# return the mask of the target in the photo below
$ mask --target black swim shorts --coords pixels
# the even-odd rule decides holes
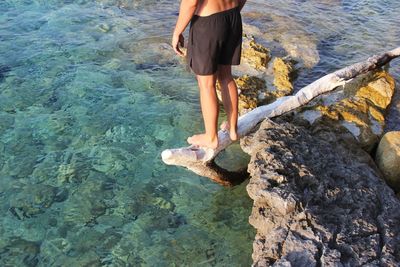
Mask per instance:
[[[189,35],[187,55],[187,60],[188,64],[195,74],[200,75],[209,75],[213,74],[217,71],[218,65],[240,65],[242,37],[242,22],[240,12],[240,7],[235,8],[220,12],[207,16],[200,16],[194,15],[191,21]]]

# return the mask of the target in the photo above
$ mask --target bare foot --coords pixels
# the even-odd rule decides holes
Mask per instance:
[[[227,121],[223,121],[220,126],[220,129],[224,131],[228,131],[229,129],[229,125]]]
[[[238,135],[236,130],[231,130],[229,131],[230,139],[233,141],[237,141],[238,139]]]
[[[231,140],[234,141],[238,140],[238,135],[236,129],[232,129],[231,131],[229,123],[226,121],[225,121],[221,123],[220,128],[221,130],[225,131],[229,131],[229,135]]]
[[[218,146],[218,139],[216,136],[214,139],[210,139],[206,134],[197,134],[199,135],[194,135],[190,137],[187,138],[187,142],[192,145],[203,147],[211,148],[212,149],[216,149]]]

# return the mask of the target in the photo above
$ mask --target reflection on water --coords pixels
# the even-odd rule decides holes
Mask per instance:
[[[192,75],[186,72],[179,59],[174,56],[169,45],[170,33],[175,22],[178,5],[177,1],[125,1],[121,0],[75,1],[29,1],[7,0],[0,3],[0,264],[8,266],[92,265],[135,266],[248,266],[251,262],[252,241],[255,233],[247,221],[252,205],[245,191],[245,183],[232,189],[226,189],[183,169],[161,164],[160,153],[163,149],[185,145],[186,137],[202,127],[196,84]],[[311,70],[303,69],[295,86],[299,87],[324,73],[360,60],[371,54],[396,46],[400,36],[394,16],[400,12],[396,1],[354,1],[363,5],[352,4],[348,1],[278,1],[256,1],[249,2],[244,11],[246,22],[259,26],[260,37],[268,42],[271,37],[281,43],[283,49],[294,49],[287,40],[295,40],[306,47],[316,47],[319,59]],[[244,162],[228,152],[221,163]],[[394,76],[399,77],[399,63],[392,64]]]

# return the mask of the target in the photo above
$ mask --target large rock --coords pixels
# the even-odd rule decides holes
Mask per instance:
[[[254,201],[253,209],[249,221],[258,230],[253,246],[253,256],[254,266],[358,266],[364,265],[373,266],[399,266],[400,262],[400,202],[381,178],[379,172],[369,154],[359,147],[353,136],[345,131],[339,124],[334,128],[328,123],[321,121],[311,126],[303,120],[287,116],[286,121],[279,119],[278,124],[268,120],[263,121],[257,131],[241,140],[241,147],[252,157],[248,168],[251,178],[247,188],[249,195]],[[296,124],[287,123],[289,120]]]
[[[388,72],[381,70],[356,77],[342,88],[330,94],[321,96],[312,101],[309,105],[299,108],[300,116],[307,119],[311,124],[320,120],[328,120],[333,124],[340,124],[346,127],[356,138],[365,150],[371,152],[376,146],[383,132],[385,124],[384,116],[387,108],[392,98],[395,88],[395,80]]]
[[[394,132],[389,132],[384,135],[379,144],[376,155],[376,161],[379,167],[384,174],[385,178],[387,182],[396,192],[400,192],[400,131],[392,131]]]

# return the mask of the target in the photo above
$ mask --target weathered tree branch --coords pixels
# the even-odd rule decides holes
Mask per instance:
[[[357,63],[339,70],[333,73],[326,75],[298,91],[295,95],[282,97],[270,104],[258,107],[251,111],[241,116],[238,120],[238,131],[239,137],[245,136],[261,121],[266,118],[276,117],[306,104],[316,97],[320,95],[331,91],[357,76],[385,65],[395,58],[400,56],[400,47],[379,55],[375,55],[362,62]],[[163,151],[161,155],[164,162],[169,165],[176,165],[185,167],[199,175],[209,178],[225,186],[231,185],[238,181],[237,177],[240,173],[229,172],[216,165],[213,160],[218,154],[232,143],[227,132],[220,130],[218,134],[219,145],[217,149],[187,147],[175,149],[168,149]]]

